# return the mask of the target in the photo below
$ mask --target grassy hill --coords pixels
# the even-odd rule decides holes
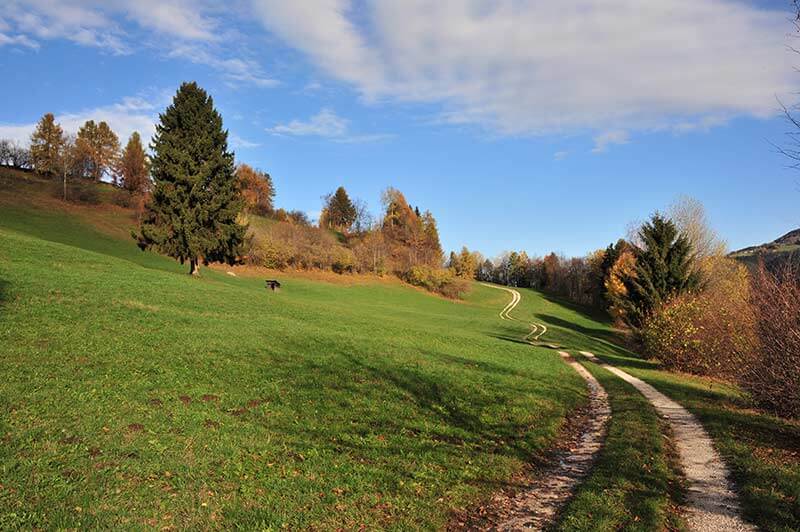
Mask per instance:
[[[395,283],[335,284],[285,276],[284,290],[275,294],[264,291],[261,279],[206,270],[200,279],[191,278],[171,260],[139,251],[125,234],[125,210],[110,206],[60,206],[39,191],[37,182],[5,184],[0,195],[0,341],[4,378],[0,385],[2,489],[0,527],[178,526],[307,527],[442,527],[452,509],[473,499],[486,486],[504,479],[553,440],[567,413],[585,398],[582,382],[553,352],[495,338],[521,335],[525,327],[505,324],[496,317],[506,298],[501,292],[478,286],[467,303],[453,303]]]
[[[132,211],[103,202],[97,205],[66,204],[57,199],[58,185],[30,175],[0,174],[0,368],[0,529],[61,528],[185,528],[440,529],[462,510],[476,507],[500,487],[511,488],[518,472],[539,459],[557,439],[566,419],[586,401],[583,381],[551,350],[519,342],[527,327],[497,317],[509,296],[476,283],[465,302],[448,301],[397,282],[351,276],[279,274],[285,288],[279,293],[266,292],[256,271],[205,269],[198,279],[172,260],[138,250],[128,234],[136,219]],[[526,289],[515,316],[548,324],[548,338],[571,350],[588,349],[659,385],[703,416],[746,490],[745,505],[769,528],[799,524],[800,467],[790,461],[800,428],[747,410],[747,402],[736,389],[711,381],[667,374],[615,345],[615,333],[599,315]],[[615,414],[599,464],[562,516],[561,529],[584,531],[590,522],[612,529],[658,529],[680,523],[674,509],[680,489],[668,441],[652,408],[628,385],[589,365],[610,392]],[[98,194],[110,198],[114,191],[101,185]]]
[[[759,260],[763,260],[767,266],[778,266],[788,261],[789,262],[800,264],[800,229],[791,231],[771,242],[755,246],[748,247],[732,252],[731,256],[749,265],[757,265]]]

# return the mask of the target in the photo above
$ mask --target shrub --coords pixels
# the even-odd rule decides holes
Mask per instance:
[[[275,269],[282,269],[286,268],[331,270],[337,273],[348,273],[354,271],[356,262],[353,252],[341,244],[329,231],[288,221],[286,222],[275,222],[258,229],[252,238],[248,259],[249,263]]]
[[[709,267],[711,271],[708,283],[703,291],[684,294],[671,299],[645,319],[640,334],[646,353],[659,359],[666,367],[697,374],[724,377],[737,377],[741,369],[740,362],[751,356],[755,340],[752,309],[749,300],[749,281],[747,269],[733,260],[719,257]]]
[[[282,270],[288,266],[292,255],[292,250],[286,243],[269,239],[265,239],[253,238],[248,256],[248,263],[272,269]]]
[[[754,310],[754,323],[758,336],[758,343],[751,356],[744,360],[741,385],[748,390],[759,405],[781,416],[800,418],[800,283],[795,266],[787,265],[777,273],[769,272],[762,263],[753,276],[751,300]]]
[[[429,291],[440,294],[446,297],[454,299],[460,298],[469,288],[469,282],[454,275],[451,270],[426,266],[414,266],[402,276],[404,280],[410,284],[421,287]]]
[[[78,181],[67,184],[67,200],[71,202],[97,205],[101,203],[101,198],[96,185],[92,183]],[[63,189],[60,185],[53,188],[53,195],[58,198],[63,198]]]

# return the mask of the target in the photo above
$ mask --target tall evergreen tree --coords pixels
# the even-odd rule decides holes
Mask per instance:
[[[190,265],[190,274],[197,274],[199,263],[222,262],[234,264],[240,255],[247,227],[237,222],[237,218],[243,206],[238,181],[235,175],[234,155],[228,151],[227,131],[223,129],[221,116],[214,108],[212,98],[194,82],[181,84],[172,103],[161,116],[151,146],[153,153],[151,168],[153,191],[138,234],[134,234],[141,249],[153,248]]]
[[[421,217],[422,227],[422,240],[421,244],[422,250],[422,261],[430,266],[441,267],[443,260],[443,251],[441,245],[436,221],[430,211],[425,211]]]
[[[634,274],[628,275],[622,280],[625,287],[625,294],[618,303],[624,311],[624,320],[636,330],[649,315],[672,296],[697,288],[700,281],[697,273],[693,266],[693,251],[689,240],[686,235],[680,234],[673,222],[657,213],[641,227],[638,234],[643,245],[633,247],[636,264]]]
[[[60,125],[55,122],[53,113],[46,113],[37,124],[36,128],[31,137],[30,150],[31,163],[35,171],[43,174],[56,175],[60,175],[59,169],[60,153],[65,142],[64,132]]]
[[[351,227],[356,218],[357,212],[355,206],[344,188],[340,186],[332,195],[328,196],[325,208],[326,219],[328,227],[343,231],[348,231]]]

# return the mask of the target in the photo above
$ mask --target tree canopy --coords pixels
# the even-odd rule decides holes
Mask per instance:
[[[344,232],[348,232],[355,222],[358,213],[355,205],[344,188],[341,186],[332,194],[326,196],[322,215],[320,219],[321,225],[333,229]]]
[[[642,246],[633,246],[633,254],[635,261],[633,272],[621,278],[624,288],[621,295],[617,295],[615,303],[623,312],[623,319],[634,328],[639,328],[647,317],[670,297],[697,288],[700,280],[697,272],[693,266],[693,250],[688,237],[680,232],[672,221],[656,213],[649,221],[642,225],[637,234]]]
[[[227,132],[222,126],[222,118],[214,107],[212,98],[194,82],[182,84],[169,107],[161,114],[151,146],[153,153],[151,169],[153,181],[153,192],[143,217],[139,233],[135,235],[142,249],[153,248],[177,259],[181,262],[190,261],[190,273],[197,274],[199,263],[222,262],[233,264],[239,259],[247,228],[236,220],[243,206],[238,179],[235,175],[234,154],[228,151]]]
[[[56,122],[53,113],[46,113],[40,120],[31,136],[30,151],[31,162],[35,171],[44,174],[54,175],[59,173],[59,169],[60,153],[65,140],[63,129]]]
[[[144,193],[148,191],[150,187],[150,164],[141,142],[141,138],[138,132],[133,132],[118,162],[116,169],[116,173],[119,177],[120,185],[125,189],[132,193]]]
[[[275,189],[271,176],[267,173],[253,168],[246,164],[239,164],[236,168],[236,175],[240,185],[245,208],[249,212],[263,216],[271,215],[274,211],[274,203]]]
[[[93,120],[87,120],[83,126],[79,128],[75,144],[75,148],[78,156],[83,163],[87,176],[98,182],[110,170],[115,166],[119,153],[119,139],[104,120],[96,124]],[[115,184],[117,179],[115,174],[114,178]]]

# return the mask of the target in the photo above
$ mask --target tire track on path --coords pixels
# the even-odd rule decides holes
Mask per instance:
[[[755,527],[744,522],[740,517],[741,513],[737,498],[732,488],[729,471],[714,448],[712,440],[696,417],[683,407],[643,381],[614,366],[605,363],[588,351],[580,351],[581,355],[611,372],[632,385],[653,405],[659,414],[667,420],[671,427],[678,452],[681,467],[689,485],[686,508],[689,530],[708,532],[719,532],[756,531]]]
[[[589,401],[575,430],[570,432],[570,436],[553,455],[546,466],[537,469],[535,477],[514,494],[500,492],[493,497],[488,514],[480,527],[476,525],[475,529],[507,530],[542,529],[554,521],[559,511],[571,497],[578,485],[588,474],[599,452],[604,444],[611,412],[607,393],[597,379],[565,351],[559,351],[560,357],[585,380],[589,393]],[[517,290],[483,283],[484,285],[511,293],[512,299],[500,313],[500,319],[518,321],[509,313],[521,302],[521,296]],[[531,339],[537,340],[548,330],[544,324],[531,323],[532,332],[524,337],[525,341],[533,345]]]

